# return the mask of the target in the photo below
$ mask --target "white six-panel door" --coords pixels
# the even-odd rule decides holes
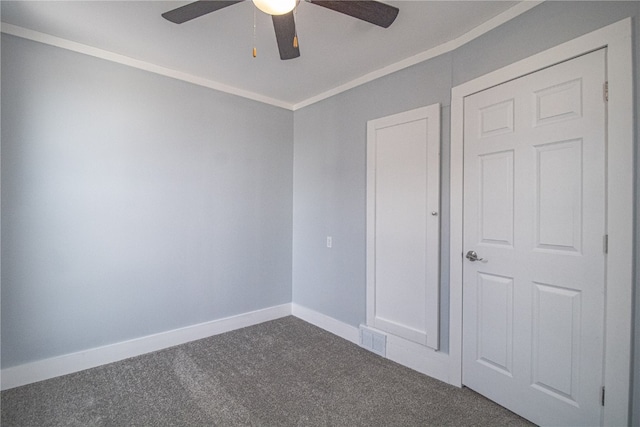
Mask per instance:
[[[601,390],[603,375],[603,346],[605,255],[606,103],[602,97],[605,79],[605,53],[603,49],[466,97],[464,108],[464,252],[474,251],[481,260],[463,260],[463,383],[537,424],[550,425],[599,425],[601,421]]]

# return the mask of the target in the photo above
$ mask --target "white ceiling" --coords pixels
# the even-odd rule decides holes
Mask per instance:
[[[397,19],[387,30],[303,1],[298,6],[296,21],[301,57],[285,61],[280,61],[270,16],[256,10],[256,36],[257,58],[252,58],[254,6],[249,0],[178,25],[161,18],[161,13],[183,5],[189,1],[5,1],[1,2],[1,14],[4,31],[15,26],[90,46],[183,73],[199,80],[225,85],[277,105],[293,108],[358,80],[363,81],[363,75],[385,73],[380,69],[398,69],[398,63],[407,64],[429,51],[456,40],[461,40],[515,14],[516,9],[527,10],[515,1],[387,1],[400,9]]]

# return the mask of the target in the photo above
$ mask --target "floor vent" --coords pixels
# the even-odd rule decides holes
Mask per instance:
[[[386,335],[385,335],[366,326],[360,324],[360,346],[373,352],[383,357],[386,357]]]

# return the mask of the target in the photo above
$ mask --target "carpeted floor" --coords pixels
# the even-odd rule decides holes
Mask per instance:
[[[227,426],[244,425],[267,426],[417,426],[444,425],[509,426],[532,425],[525,420],[468,389],[458,389],[377,356],[353,344],[294,317],[280,319],[85,371],[5,391],[1,395],[1,426]]]

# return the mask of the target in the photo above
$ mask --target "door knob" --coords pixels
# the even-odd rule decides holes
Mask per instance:
[[[476,261],[481,261],[484,259],[482,258],[478,258],[478,256],[476,252],[474,251],[468,251],[466,255],[466,258],[469,260],[473,262]]]

